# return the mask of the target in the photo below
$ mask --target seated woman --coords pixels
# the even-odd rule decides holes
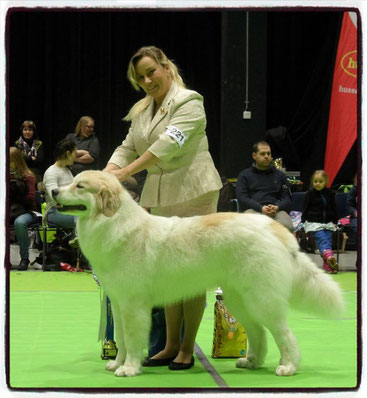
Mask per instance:
[[[85,170],[98,169],[99,151],[100,153],[99,141],[94,132],[94,120],[89,116],[82,116],[76,125],[75,132],[67,135],[66,138],[69,139],[75,143],[77,148],[77,153],[75,161],[71,168],[72,173],[74,176]]]
[[[72,166],[76,157],[77,149],[75,143],[68,139],[64,139],[56,145],[55,152],[55,163],[48,168],[45,172],[43,182],[46,195],[46,205],[47,221],[63,228],[72,229],[76,226],[76,217],[58,213],[54,206],[55,202],[52,197],[52,190],[69,185],[74,179],[69,167]]]
[[[35,176],[36,180],[36,184],[42,181],[43,166],[44,156],[44,149],[42,141],[39,139],[35,123],[31,120],[25,120],[20,127],[21,134],[19,138],[15,143],[15,147],[19,149],[22,153],[25,159],[28,168],[32,171]]]
[[[14,224],[16,237],[18,242],[21,260],[17,270],[23,271],[28,269],[29,262],[29,245],[28,226],[37,222],[37,216],[32,212],[36,210],[35,191],[35,179],[34,175],[27,165],[21,151],[14,147],[10,147],[10,174],[9,178],[10,196],[10,222]]]

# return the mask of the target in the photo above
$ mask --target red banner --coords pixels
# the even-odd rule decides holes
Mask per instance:
[[[357,137],[357,38],[356,13],[344,12],[336,58],[331,96],[329,120],[324,168],[329,177],[329,185],[330,187],[353,145]]]

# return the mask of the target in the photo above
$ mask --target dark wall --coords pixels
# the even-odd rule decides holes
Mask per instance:
[[[311,176],[316,169],[323,169],[328,123],[330,101],[333,73],[342,17],[342,12],[321,12],[269,12],[268,17],[268,61],[267,80],[268,84],[267,93],[267,130],[281,125],[287,128],[289,137],[293,144],[293,148],[287,146],[285,157],[288,170],[300,170],[302,179],[307,187]],[[350,154],[335,181],[337,185],[341,183],[352,182],[357,169],[357,154],[354,149]]]
[[[53,162],[52,152],[56,143],[72,131],[81,116],[90,114],[95,120],[95,130],[100,140],[102,151],[100,165],[104,166],[117,145],[121,143],[127,133],[129,125],[120,120],[128,113],[129,108],[144,94],[135,92],[127,80],[126,71],[129,59],[140,46],[153,44],[163,49],[170,59],[176,62],[188,87],[200,92],[205,97],[205,106],[208,116],[208,135],[211,149],[217,162],[217,144],[220,131],[220,114],[219,103],[221,14],[217,12],[158,12],[102,11],[14,11],[8,15],[7,55],[8,89],[8,123],[9,143],[13,143],[19,136],[19,127],[24,120],[31,119],[35,121],[46,149],[47,156],[46,167]]]
[[[222,21],[222,51],[221,112],[222,117],[221,128],[221,142],[220,161],[222,174],[231,177],[236,177],[242,169],[252,164],[251,150],[253,143],[264,138],[266,123],[266,83],[267,61],[267,13],[248,13],[248,30],[247,26],[247,12],[223,12]],[[246,52],[247,36],[249,45],[248,58],[248,109],[251,113],[251,119],[243,119],[243,113],[246,108],[246,87],[247,61]]]
[[[130,57],[140,46],[152,44],[162,48],[178,65],[188,86],[204,95],[207,117],[207,133],[212,155],[221,174],[234,177],[251,162],[251,144],[266,137],[266,129],[285,125],[293,145],[293,153],[299,162],[286,164],[289,170],[300,169],[306,182],[314,169],[323,167],[333,67],[342,12],[267,12],[254,10],[249,12],[249,107],[251,120],[242,119],[245,108],[246,48],[246,10],[147,11],[113,10],[41,10],[12,9],[8,12],[6,29],[7,69],[7,138],[11,145],[19,135],[19,127],[23,120],[31,119],[36,122],[47,153],[45,168],[53,162],[52,153],[55,144],[73,130],[81,115],[90,115],[96,120],[96,132],[100,139],[102,151],[100,166],[104,166],[114,149],[125,137],[130,125],[120,120],[143,94],[135,92],[126,79],[126,68]],[[339,178],[344,182],[352,179],[356,171],[354,151],[348,157],[349,166],[342,169]]]

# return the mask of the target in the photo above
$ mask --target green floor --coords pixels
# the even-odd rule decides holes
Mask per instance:
[[[119,378],[104,370],[106,362],[100,359],[101,345],[97,340],[97,331],[99,319],[99,290],[91,274],[62,272],[23,272],[11,271],[10,276],[10,339],[9,343],[10,355],[9,378],[11,388],[23,388],[153,388],[220,388],[198,360],[193,368],[184,372],[173,372],[165,368],[144,368],[142,375],[131,378]],[[279,359],[278,350],[270,336],[268,356],[263,368],[253,371],[235,368],[235,359],[212,359],[213,316],[214,294],[208,292],[208,305],[197,338],[198,345],[229,388],[257,389],[270,388],[284,389],[295,388],[354,388],[357,383],[356,273],[351,272],[333,276],[343,287],[346,301],[346,312],[342,320],[323,320],[298,312],[290,311],[289,323],[299,342],[302,352],[302,365],[294,377],[278,377],[273,374]]]

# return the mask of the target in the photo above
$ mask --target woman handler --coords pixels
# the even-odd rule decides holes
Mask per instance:
[[[147,95],[132,107],[125,119],[131,122],[130,130],[124,141],[115,151],[104,170],[114,173],[121,182],[144,169],[148,170],[141,198],[141,206],[149,208],[152,214],[162,216],[176,216],[183,217],[216,213],[219,190],[223,186],[208,149],[208,143],[205,130],[206,126],[206,118],[202,96],[196,92],[186,88],[175,64],[167,58],[163,51],[153,46],[140,48],[131,58],[128,68],[128,78],[136,90],[143,89]],[[189,369],[194,363],[193,355],[195,339],[205,306],[205,291],[202,296],[193,298],[187,301],[169,306],[165,308],[167,340],[165,348],[144,362],[142,366],[159,366],[168,365],[171,370]],[[181,341],[181,332],[184,319],[184,334]]]

